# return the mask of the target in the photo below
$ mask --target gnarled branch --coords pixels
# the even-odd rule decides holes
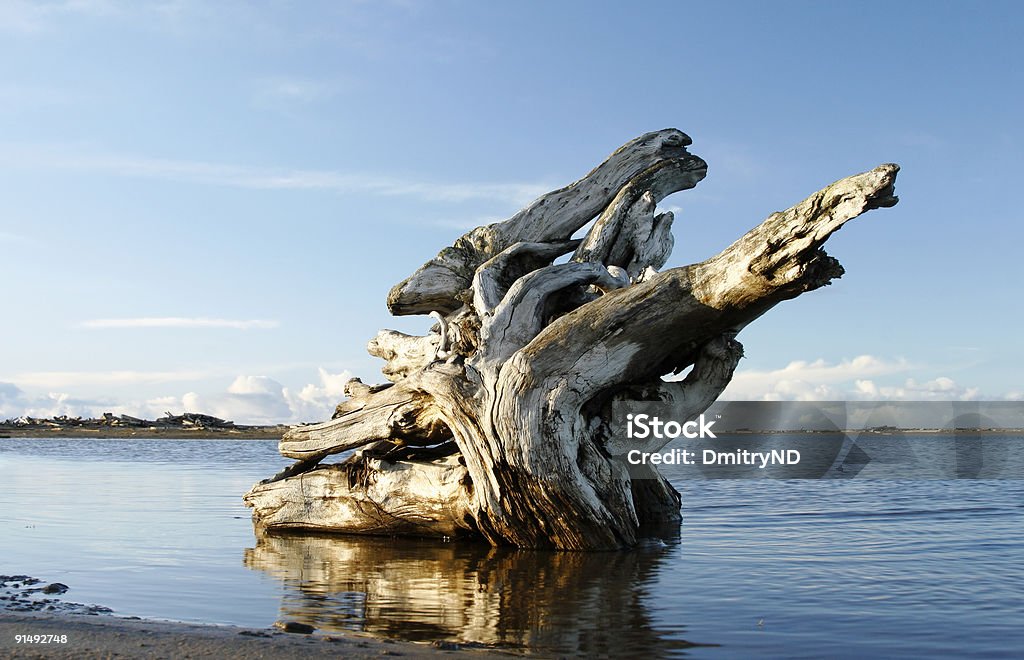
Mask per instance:
[[[409,278],[393,288],[388,297],[388,307],[394,315],[425,314],[431,311],[452,312],[462,305],[459,295],[470,287],[473,275],[480,265],[516,242],[554,242],[567,240],[606,206],[624,185],[660,163],[671,161],[687,177],[677,190],[695,185],[706,173],[706,162],[686,152],[691,139],[675,128],[644,135],[624,145],[585,177],[566,187],[543,196],[508,220],[472,230],[428,262]]]
[[[786,211],[773,214],[718,255],[699,263],[660,272],[672,248],[672,213],[656,214],[656,206],[667,194],[693,187],[706,173],[706,163],[686,151],[690,139],[672,128],[633,139],[577,183],[542,197],[509,220],[472,230],[393,289],[387,301],[393,314],[431,314],[439,324],[423,338],[385,330],[369,343],[368,352],[385,360],[384,373],[393,386],[369,386],[353,381],[333,421],[293,429],[281,440],[281,453],[300,461],[246,495],[259,527],[434,535],[477,534],[496,545],[604,550],[636,544],[645,523],[678,519],[679,493],[654,469],[638,482],[615,456],[632,449],[608,433],[611,404],[631,398],[671,402],[688,420],[699,416],[726,387],[743,352],[735,334],[778,303],[827,284],[844,273],[840,265],[820,248],[829,236],[858,214],[897,203],[892,189],[899,167],[890,164],[835,182]],[[362,447],[339,466],[317,465],[325,456]],[[581,242],[570,238],[596,215],[597,219]],[[693,367],[682,381],[664,382],[661,377]],[[569,263],[554,263],[557,257],[575,249]],[[642,449],[655,452],[662,440]]]

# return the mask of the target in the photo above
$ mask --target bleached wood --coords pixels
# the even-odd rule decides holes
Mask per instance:
[[[575,262],[597,262],[623,268],[635,282],[647,268],[661,269],[675,244],[670,229],[674,217],[671,212],[655,215],[656,206],[667,194],[674,192],[673,177],[686,176],[673,167],[660,167],[623,187],[598,219],[572,257]]]
[[[459,295],[470,287],[474,273],[480,265],[516,242],[550,243],[567,240],[606,206],[624,185],[668,161],[676,171],[675,191],[691,188],[705,176],[707,167],[703,160],[688,153],[685,147],[691,143],[690,138],[674,128],[646,134],[624,145],[582,179],[562,189],[546,194],[506,221],[477,228],[469,232],[428,262],[409,278],[393,288],[388,297],[389,310],[395,315],[426,314],[432,311],[448,313],[462,305]]]
[[[386,361],[386,365],[382,369],[382,373],[390,380],[395,382],[422,369],[434,360],[440,338],[432,335],[424,336],[415,336],[392,330],[382,330],[367,344],[367,352]]]
[[[469,503],[466,487],[467,471],[455,458],[427,463],[392,462],[358,457],[356,462],[344,465],[325,465],[291,478],[256,486],[244,497],[246,504],[259,512],[258,525],[261,531],[339,531],[360,534],[454,537],[469,534],[472,530]]]
[[[429,395],[402,385],[370,392],[340,406],[341,414],[333,419],[319,424],[293,427],[279,441],[279,451],[285,457],[306,460],[324,457],[366,445],[376,441],[395,439],[406,443],[435,444],[451,437]]]
[[[637,481],[611,456],[625,449],[608,431],[611,403],[632,398],[667,401],[691,419],[703,412],[726,387],[743,352],[735,334],[779,302],[825,285],[842,274],[842,267],[820,249],[830,234],[864,211],[896,204],[893,187],[898,168],[891,164],[836,182],[786,211],[775,213],[714,258],[659,273],[671,249],[672,213],[656,214],[657,203],[672,192],[694,186],[707,166],[684,149],[690,139],[671,129],[634,139],[579,182],[542,198],[509,220],[472,231],[391,291],[389,305],[395,314],[430,313],[439,323],[423,338],[384,330],[367,346],[370,353],[383,359],[391,387],[351,384],[352,398],[339,405],[334,421],[291,430],[281,442],[281,452],[301,462],[249,494],[258,526],[273,529],[287,525],[363,533],[386,528],[367,523],[362,497],[377,502],[387,486],[397,521],[390,534],[421,513],[434,521],[438,506],[463,514],[462,523],[432,523],[437,534],[462,525],[496,545],[591,550],[635,545],[645,524],[678,518],[679,495],[657,472]],[[341,468],[315,467],[324,456],[370,444]],[[458,480],[434,483],[439,461],[465,471]],[[599,217],[578,246],[569,236],[600,212]],[[681,382],[662,382],[661,377],[694,367]],[[338,475],[375,474],[372,485]],[[556,258],[576,248],[569,263],[554,264]]]
[[[611,398],[603,411],[603,419],[611,419],[613,404],[617,402],[642,401],[656,401],[663,402],[680,416],[674,420],[680,423],[696,419],[716,401],[730,382],[736,367],[743,356],[743,347],[729,332],[702,346],[690,372],[682,380],[670,381],[655,380],[645,385],[635,385],[624,389]],[[670,440],[664,437],[660,438],[652,434],[646,439],[628,439],[610,432],[608,426],[601,427],[604,448],[614,456],[621,456],[634,449],[644,452],[659,452]]]
[[[489,316],[502,300],[516,277],[515,272],[519,270],[525,275],[535,270],[517,263],[530,259],[548,263],[553,259],[575,248],[581,241],[566,241],[551,243],[539,243],[517,242],[482,264],[476,270],[472,284],[474,295],[474,307],[478,315],[482,318]]]
[[[491,318],[485,320],[482,327],[481,339],[493,348],[488,354],[489,359],[502,361],[515,351],[524,346],[541,330],[546,320],[545,307],[553,294],[573,286],[592,284],[606,291],[616,290],[627,284],[609,272],[607,268],[600,264],[567,263],[548,266],[538,269],[516,281],[493,311]]]

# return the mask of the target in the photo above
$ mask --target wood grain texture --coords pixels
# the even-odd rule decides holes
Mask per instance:
[[[544,196],[508,220],[470,231],[392,290],[387,301],[394,314],[430,314],[439,322],[421,338],[385,329],[370,342],[368,352],[384,360],[388,387],[350,383],[350,396],[327,423],[293,428],[281,441],[281,453],[300,461],[245,495],[259,528],[445,536],[476,534],[496,545],[579,550],[605,550],[636,545],[643,525],[678,519],[679,495],[655,469],[638,481],[612,456],[623,451],[608,429],[612,402],[634,399],[668,401],[688,419],[696,419],[725,390],[744,351],[736,333],[780,302],[825,285],[843,274],[840,264],[820,248],[831,234],[865,211],[894,205],[895,165],[888,164],[833,183],[789,209],[771,215],[715,257],[699,263],[660,272],[672,251],[672,213],[657,213],[657,205],[667,194],[693,187],[707,172],[704,161],[686,151],[691,139],[671,128],[631,140],[578,182]],[[325,456],[362,448],[339,467],[317,465]],[[682,381],[666,382],[662,377],[693,367]],[[570,237],[593,220],[582,240]]]

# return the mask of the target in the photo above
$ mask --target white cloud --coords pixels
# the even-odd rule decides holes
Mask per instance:
[[[350,372],[331,373],[322,368],[318,368],[318,382],[308,384],[295,391],[266,376],[239,375],[234,379],[225,392],[212,394],[187,393],[181,398],[179,407],[190,412],[200,412],[246,424],[268,424],[309,422],[322,421],[330,418],[336,405],[344,398],[344,385],[352,377]]]
[[[44,417],[65,414],[74,416],[99,417],[104,411],[153,419],[168,411],[175,413],[185,411],[209,414],[243,424],[265,424],[313,422],[329,419],[335,407],[344,397],[344,386],[352,375],[349,371],[332,372],[320,367],[314,381],[293,389],[268,376],[243,374],[235,376],[222,391],[190,391],[182,395],[164,395],[136,401],[76,398],[65,391],[89,387],[93,391],[105,386],[140,385],[206,380],[217,375],[211,372],[172,371],[168,372],[44,372],[16,376],[16,383],[0,382],[0,419],[26,415]],[[728,400],[882,400],[941,401],[981,399],[979,388],[963,387],[947,376],[923,381],[903,377],[894,384],[880,383],[878,379],[920,368],[903,360],[891,360],[866,355],[836,363],[796,361],[776,370],[738,372],[722,398]],[[1014,391],[996,398],[1024,401],[1024,392]],[[27,394],[19,386],[40,388],[46,394]]]
[[[368,194],[384,196],[406,196],[433,202],[463,202],[471,200],[493,200],[522,206],[552,188],[546,184],[516,183],[451,183],[411,180],[384,175],[346,173],[332,170],[287,169],[251,167],[201,161],[167,159],[114,154],[88,153],[65,147],[10,145],[0,145],[0,165],[22,168],[29,167],[103,173],[132,178],[142,178],[259,190],[323,190],[346,194]]]
[[[182,397],[182,408],[189,412],[199,412],[242,423],[271,424],[291,420],[292,414],[284,393],[284,387],[278,382],[268,377],[258,376],[238,376],[223,394],[201,395],[191,391]]]
[[[953,379],[942,376],[921,383],[911,377],[905,378],[900,385],[880,384],[875,381],[880,377],[893,376],[921,368],[902,359],[888,360],[863,354],[851,360],[829,363],[821,359],[812,362],[795,361],[780,369],[765,371],[758,370],[738,371],[723,395],[723,399],[738,400],[909,400],[915,401],[936,400],[971,400],[980,398],[980,389],[958,385]]]
[[[64,415],[73,416],[92,416],[92,411],[110,405],[110,401],[77,399],[65,393],[50,393],[38,395],[30,395],[12,383],[0,382],[0,420],[4,420],[24,416],[47,418]]]
[[[80,323],[82,327],[97,329],[114,328],[226,328],[246,330],[256,328],[274,328],[279,326],[279,322],[271,320],[242,320],[220,319],[200,317],[194,318],[172,317],[146,317],[144,318],[107,319],[86,320]]]
[[[226,391],[230,394],[245,395],[256,394],[281,393],[283,390],[283,386],[275,380],[265,376],[238,376],[229,386]]]
[[[979,388],[959,386],[954,380],[947,377],[939,377],[919,384],[914,378],[907,378],[902,386],[879,386],[870,380],[858,380],[855,384],[856,388],[851,399],[868,400],[948,401],[955,400],[975,400],[981,397]]]
[[[322,421],[330,418],[336,405],[344,398],[344,385],[353,376],[346,370],[335,374],[319,367],[316,381],[294,390],[267,376],[239,375],[232,380],[225,390],[218,392],[188,392],[182,395],[166,395],[135,401],[77,398],[67,393],[54,391],[44,394],[28,394],[13,382],[0,382],[0,420],[26,415],[41,418],[63,415],[89,417],[99,417],[105,412],[155,419],[166,413],[194,412],[208,414],[243,424],[290,424]],[[111,372],[101,373],[49,372],[44,374],[24,374],[16,378],[20,384],[29,387],[74,389],[87,386],[93,389],[108,385],[157,383],[159,378],[167,380],[197,380],[210,377],[210,373],[182,372]]]
[[[352,374],[347,370],[336,374],[331,374],[322,368],[318,368],[319,384],[308,384],[295,393],[285,389],[284,393],[292,413],[292,420],[297,421],[322,421],[330,418],[336,406],[344,397],[344,385],[352,378]]]
[[[913,367],[904,360],[888,361],[869,355],[863,355],[831,364],[821,359],[812,362],[794,361],[782,368],[768,371],[754,370],[738,371],[723,396],[733,400],[812,400],[843,399],[842,391],[833,386],[842,383],[851,383],[856,379],[907,371]]]

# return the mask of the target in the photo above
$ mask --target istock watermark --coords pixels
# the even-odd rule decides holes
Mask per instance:
[[[731,452],[716,451],[712,449],[704,449],[699,452],[676,448],[662,453],[643,452],[637,449],[629,450],[626,455],[627,462],[632,465],[711,465],[734,466],[738,465],[751,466],[764,469],[771,465],[794,465],[799,464],[801,457],[800,451],[794,449],[778,450],[763,452],[753,452],[742,448]]]
[[[861,478],[890,479],[1024,479],[1024,402],[718,402],[701,415],[688,415],[681,405],[662,402],[628,401],[614,403],[604,446],[613,459],[622,463],[633,479],[653,479],[658,472],[675,479],[840,479]]]
[[[696,438],[714,438],[718,437],[710,430],[716,421],[707,421],[704,414],[701,414],[697,420],[686,421],[682,423],[672,420],[664,422],[658,417],[645,414],[635,414],[630,413],[626,415],[627,423],[627,437],[631,439],[645,439],[651,437],[658,439],[672,439],[683,437],[691,439]]]

